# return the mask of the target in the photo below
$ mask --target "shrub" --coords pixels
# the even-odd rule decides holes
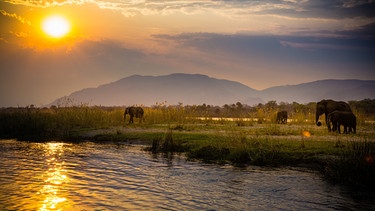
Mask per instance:
[[[152,153],[167,152],[183,152],[187,150],[188,146],[183,144],[181,141],[175,141],[173,137],[172,130],[170,129],[168,129],[166,133],[165,132],[164,137],[158,136],[154,138],[152,142],[152,146],[149,148],[145,150],[148,150],[152,152]]]
[[[326,168],[324,172],[325,176],[332,181],[351,185],[356,187],[375,188],[375,161],[375,143],[367,141],[349,141],[346,147],[344,147],[338,159],[328,163]]]

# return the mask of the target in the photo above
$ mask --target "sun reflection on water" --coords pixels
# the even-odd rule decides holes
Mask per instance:
[[[64,197],[59,193],[63,185],[68,181],[68,177],[65,174],[64,165],[64,161],[61,161],[60,158],[63,153],[63,143],[46,143],[45,146],[45,152],[44,156],[46,157],[46,162],[48,166],[48,170],[42,175],[44,181],[44,185],[42,189],[37,193],[43,195],[44,200],[41,202],[40,211],[55,210],[63,210],[61,207],[63,206],[62,203],[67,201],[67,198]]]

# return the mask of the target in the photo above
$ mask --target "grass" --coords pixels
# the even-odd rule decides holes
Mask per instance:
[[[347,184],[358,187],[375,187],[373,180],[375,176],[374,162],[375,156],[375,127],[372,123],[367,124],[359,119],[358,134],[345,135],[327,132],[326,126],[318,127],[312,122],[305,122],[303,114],[295,114],[299,119],[285,125],[276,124],[271,120],[267,121],[263,117],[272,115],[257,111],[262,117],[262,121],[257,120],[249,121],[239,118],[234,119],[234,121],[223,118],[201,117],[202,112],[195,113],[194,109],[189,110],[181,106],[173,107],[160,105],[157,107],[145,108],[145,123],[139,123],[135,118],[135,124],[128,124],[123,121],[123,108],[87,107],[88,106],[43,109],[29,108],[5,109],[0,110],[0,138],[13,138],[38,141],[57,139],[73,141],[88,140],[99,142],[116,142],[139,143],[147,145],[146,149],[154,153],[162,153],[181,152],[186,153],[187,159],[200,160],[206,162],[224,164],[228,163],[238,166],[247,165],[270,166],[304,166],[320,170],[328,180],[342,184]],[[309,115],[313,120],[313,115]]]
[[[36,139],[42,139],[59,138],[63,139],[71,137],[74,132],[78,130],[87,129],[107,128],[120,125],[123,123],[122,116],[122,110],[118,109],[105,109],[97,107],[91,107],[81,106],[83,107],[59,108],[43,109],[29,108],[7,109],[2,109],[0,112],[0,138],[10,138],[27,139],[31,140]]]
[[[331,181],[341,183],[348,184],[355,187],[366,188],[374,188],[375,186],[374,175],[375,177],[375,143],[365,140],[360,142],[354,141],[348,142],[346,147],[343,147],[341,152],[336,160],[329,162],[326,166],[324,174],[326,178],[330,179]]]

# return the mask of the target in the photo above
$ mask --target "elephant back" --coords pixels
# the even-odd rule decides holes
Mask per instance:
[[[143,108],[139,107],[136,107],[135,110],[135,117],[138,118],[142,118],[144,114],[144,112]]]

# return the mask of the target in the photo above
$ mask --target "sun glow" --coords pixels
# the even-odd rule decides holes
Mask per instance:
[[[57,15],[53,15],[46,18],[42,23],[42,28],[44,32],[45,33],[50,36],[54,38],[61,38],[67,35],[70,31],[70,25],[69,21],[65,18],[61,16]]]
[[[69,179],[65,174],[66,170],[64,166],[65,162],[61,158],[64,153],[64,143],[48,143],[41,145],[45,147],[45,152],[43,156],[46,158],[45,164],[48,166],[48,169],[43,173],[42,178],[44,178],[44,185],[41,189],[37,194],[41,196],[42,201],[39,211],[58,210],[66,210],[63,208],[69,207],[69,200],[65,196],[62,190],[64,190],[65,186]]]

